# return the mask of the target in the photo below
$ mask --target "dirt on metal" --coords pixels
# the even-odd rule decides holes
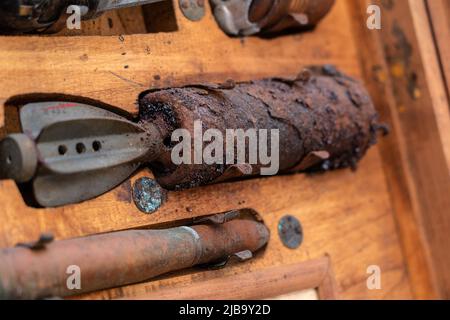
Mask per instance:
[[[171,159],[171,151],[173,147],[170,136],[174,129],[185,128],[193,135],[194,120],[202,120],[203,131],[212,128],[220,130],[225,137],[225,129],[279,129],[280,173],[288,173],[298,171],[325,170],[347,167],[355,167],[357,162],[376,141],[377,131],[386,128],[378,123],[378,115],[368,94],[360,82],[345,75],[332,66],[328,65],[320,67],[311,67],[302,71],[295,79],[272,78],[240,83],[229,81],[221,85],[192,85],[184,87],[152,90],[142,95],[139,102],[141,123],[150,122],[156,125],[165,137],[165,147],[158,158],[150,164],[159,183],[166,189],[182,189],[246,175],[254,175],[260,172],[261,164],[246,165],[206,164],[188,164],[174,165]],[[202,142],[204,148],[209,142]]]

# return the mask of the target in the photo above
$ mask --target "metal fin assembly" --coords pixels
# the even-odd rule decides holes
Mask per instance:
[[[52,207],[86,200],[108,191],[122,182],[136,170],[142,161],[151,159],[159,151],[161,140],[158,131],[150,126],[145,128],[114,113],[100,108],[84,104],[68,102],[41,102],[25,104],[20,110],[20,121],[22,133],[8,135],[0,144],[0,179],[13,179],[20,183],[31,181],[35,198],[38,204],[45,207]]]

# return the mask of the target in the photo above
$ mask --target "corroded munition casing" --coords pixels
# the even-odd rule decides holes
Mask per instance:
[[[326,169],[354,166],[376,140],[376,131],[380,127],[377,122],[377,114],[369,96],[361,83],[341,73],[331,66],[306,68],[295,80],[289,79],[272,78],[234,84],[230,82],[225,85],[193,85],[185,87],[154,90],[142,96],[140,100],[140,115],[143,122],[149,121],[159,127],[159,131],[168,133],[165,141],[166,146],[157,160],[152,163],[152,168],[161,186],[170,189],[177,189],[196,186],[246,174],[260,174],[261,163],[253,164],[250,169],[226,164],[188,164],[174,165],[171,158],[170,132],[178,128],[185,128],[194,135],[194,120],[201,120],[204,131],[211,128],[220,130],[225,137],[225,129],[279,129],[279,167],[281,173],[318,169]],[[203,148],[209,143],[204,141]]]
[[[0,299],[35,299],[53,297],[62,297],[139,282],[172,271],[219,260],[245,250],[256,251],[265,245],[269,238],[269,231],[263,224],[255,221],[237,219],[218,225],[200,225],[189,227],[180,227],[163,230],[133,230],[103,234],[58,241],[48,244],[43,248],[34,250],[23,247],[8,248],[0,251]],[[67,283],[73,269],[69,266],[79,267],[81,289],[70,290]]]

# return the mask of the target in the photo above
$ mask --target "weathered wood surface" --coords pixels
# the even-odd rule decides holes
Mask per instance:
[[[443,76],[432,34],[430,19],[423,0],[409,0],[411,1],[376,2],[382,9],[382,30],[373,32],[363,31],[360,35],[361,50],[365,51],[362,59],[365,72],[365,77],[377,102],[377,106],[392,127],[392,135],[380,144],[391,195],[411,277],[417,280],[412,282],[417,296],[423,298],[430,297],[430,292],[436,292],[439,297],[450,298],[450,277],[448,270],[450,259],[448,248],[450,241],[450,200],[448,196],[450,188],[450,125],[449,107]],[[363,4],[361,11],[365,9]]]
[[[382,119],[390,124],[390,135],[379,141],[379,146],[383,161],[383,167],[387,180],[391,202],[395,212],[395,216],[409,274],[411,278],[411,285],[416,297],[421,298],[433,298],[438,284],[433,281],[434,277],[430,254],[421,221],[418,206],[418,199],[412,182],[412,173],[408,164],[405,139],[399,116],[400,111],[393,93],[389,67],[385,57],[384,46],[380,39],[380,32],[368,29],[362,23],[366,18],[366,7],[373,2],[368,1],[354,0],[352,10],[355,34],[361,57],[361,65],[368,88]],[[387,10],[382,6],[383,10]]]
[[[318,291],[317,295],[320,300],[337,300],[335,282],[329,257],[323,257],[318,259],[310,260],[301,263],[285,265],[242,273],[235,275],[215,278],[210,280],[191,283],[184,286],[175,286],[160,290],[148,292],[144,295],[136,297],[136,299],[145,300],[149,299],[154,300],[168,299],[175,300],[192,299],[205,300],[216,300],[223,299],[230,300],[243,299],[247,300],[258,299],[270,299],[281,296],[281,297],[309,289],[313,289]]]
[[[418,294],[416,288],[427,288],[429,280],[427,274],[415,277],[408,273],[409,252],[397,234],[398,226],[409,222],[410,199],[393,201],[394,197],[409,191],[392,183],[394,168],[386,169],[386,146],[382,159],[376,146],[364,158],[356,172],[345,170],[316,175],[292,175],[221,184],[179,192],[170,192],[166,204],[153,215],[141,214],[132,203],[129,182],[98,198],[81,204],[52,209],[32,209],[24,204],[14,183],[10,181],[0,181],[0,196],[2,223],[0,227],[0,247],[9,246],[36,238],[41,232],[51,231],[58,239],[136,227],[146,227],[232,209],[250,207],[258,211],[271,229],[272,237],[267,249],[248,262],[232,265],[222,270],[206,271],[198,268],[161,277],[153,281],[90,294],[89,298],[114,298],[139,296],[151,291],[176,285],[188,285],[194,282],[318,258],[327,253],[331,258],[340,298],[395,298],[428,297]],[[134,9],[100,18],[101,22],[85,24],[84,35],[41,37],[0,37],[0,105],[13,96],[34,93],[58,93],[86,96],[136,113],[136,95],[150,87],[175,85],[204,81],[245,80],[267,76],[294,76],[304,65],[332,63],[351,75],[360,76],[365,74],[359,63],[358,45],[354,36],[350,2],[340,0],[331,13],[314,32],[271,39],[249,38],[244,40],[228,38],[216,26],[210,13],[199,23],[187,21],[176,9],[177,32],[144,34],[143,28],[120,22],[118,15],[136,14]],[[277,234],[277,222],[284,214],[293,214],[302,221],[306,240],[298,250],[289,250],[282,245]],[[367,269],[371,264],[380,266],[382,273],[382,290],[369,290],[366,285]],[[110,25],[107,18],[112,18],[114,30],[105,31]],[[132,179],[150,174],[145,170]],[[392,184],[400,189],[392,193]],[[414,240],[414,233],[406,233]],[[417,228],[416,221],[412,220],[413,227]],[[0,111],[0,124],[4,120]],[[115,34],[106,37],[99,34]]]

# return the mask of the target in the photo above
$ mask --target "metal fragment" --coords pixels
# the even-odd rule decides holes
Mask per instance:
[[[252,166],[249,164],[243,163],[245,164],[241,164],[231,165],[225,169],[224,173],[213,182],[216,183],[224,181],[233,179],[238,178],[252,174],[253,170]]]
[[[198,21],[202,19],[205,15],[205,0],[179,0],[179,6],[184,16],[188,19],[192,21]]]
[[[278,233],[281,240],[283,244],[287,247],[291,249],[295,249],[299,247],[303,240],[303,232],[302,227],[299,220],[295,217],[291,215],[286,215],[279,220],[278,227]]]
[[[241,251],[234,254],[232,255],[235,257],[240,261],[242,262],[253,258],[253,254],[252,253],[250,250],[243,250],[245,251]]]
[[[327,160],[330,156],[329,152],[325,151],[313,151],[307,154],[303,160],[297,165],[291,169],[290,170],[291,172],[295,172],[302,171],[321,163],[325,160]]]
[[[222,224],[226,222],[230,221],[239,217],[240,213],[240,211],[234,210],[233,211],[229,211],[224,213],[221,213],[211,216],[194,219],[194,223],[200,223],[209,224],[207,223],[214,224]]]
[[[135,181],[133,188],[133,198],[134,202],[138,209],[145,213],[153,213],[158,210],[161,205],[166,201],[167,193],[155,180],[146,177],[142,177]]]

